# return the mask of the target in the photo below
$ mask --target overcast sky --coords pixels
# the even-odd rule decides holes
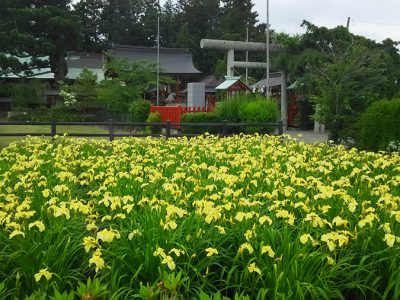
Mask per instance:
[[[369,38],[381,41],[387,37],[400,42],[400,0],[294,0],[269,0],[270,10],[270,20],[271,28],[279,32],[294,33],[302,33],[304,32],[300,25],[304,19],[313,23],[319,26],[325,26],[329,28],[339,25],[346,25],[348,16],[351,18],[350,25],[350,31],[355,34],[363,35]],[[258,12],[260,22],[266,22],[266,0],[252,0],[255,5],[254,10]]]
[[[380,41],[389,37],[396,41],[400,41],[400,0],[298,0],[269,0],[270,6],[270,20],[271,28],[279,32],[293,33],[303,33],[304,31],[300,25],[304,19],[313,23],[319,26],[325,26],[329,28],[335,27],[339,25],[346,25],[348,16],[351,18],[350,27],[350,31],[356,34]],[[260,22],[266,23],[266,0],[252,0],[255,5],[254,10],[258,12]],[[161,0],[162,5],[166,0]]]

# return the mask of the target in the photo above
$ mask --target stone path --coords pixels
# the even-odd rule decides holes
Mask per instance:
[[[295,138],[306,143],[313,143],[318,142],[325,143],[328,141],[328,137],[329,133],[328,132],[322,133],[324,134],[318,133],[316,133],[312,130],[303,130],[292,128],[288,128],[288,130],[285,130],[284,133],[289,135],[293,138]],[[301,137],[298,136],[300,133]]]

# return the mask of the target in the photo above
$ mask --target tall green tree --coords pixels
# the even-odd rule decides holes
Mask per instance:
[[[167,47],[177,47],[178,33],[181,32],[177,29],[182,25],[180,23],[181,13],[178,8],[177,4],[171,0],[167,0],[161,10],[160,23],[160,32],[161,30],[160,38],[160,42],[162,46]]]
[[[159,11],[158,2],[157,0],[105,0],[104,9],[102,10],[101,19],[100,31],[106,38],[109,43],[113,43],[142,46],[155,46],[157,38],[157,19]]]
[[[49,64],[51,69],[54,73],[57,81],[64,78],[66,71],[64,58],[66,51],[75,49],[79,32],[79,21],[71,11],[71,2],[66,0],[34,1],[14,1],[6,0],[5,7],[7,9],[1,10],[0,41],[0,52],[3,56],[0,60],[3,64],[2,68],[10,68],[16,71],[24,71],[28,74],[30,69],[40,66],[43,67],[43,61],[37,58],[43,56],[49,56]],[[29,57],[33,57],[29,63],[21,63],[14,57]],[[7,54],[12,56],[6,60]]]
[[[216,61],[221,57],[221,53],[211,50],[200,49],[200,40],[206,38],[220,38],[221,36],[220,20],[221,16],[220,4],[220,0],[177,0],[178,8],[181,12],[180,21],[180,28],[177,40],[178,41],[177,46],[189,48],[193,56],[195,65],[205,74],[211,74],[216,65]]]
[[[100,27],[106,38],[110,43],[127,44],[134,44],[138,41],[135,36],[140,36],[141,26],[139,22],[140,14],[142,10],[141,0],[107,0],[101,15],[102,22]]]
[[[18,0],[6,0],[3,4],[5,8],[1,10],[0,21],[0,60],[1,68],[11,70],[15,73],[24,71],[29,76],[29,70],[38,67],[43,67],[43,63],[48,63],[51,69],[54,72],[56,81],[63,79],[66,73],[65,62],[64,58],[66,51],[75,49],[79,32],[79,24],[78,20],[71,11],[71,4],[69,0],[30,1]],[[28,62],[22,62],[14,57],[31,57],[32,59]],[[38,58],[44,56],[49,56],[49,62],[44,62]]]
[[[223,33],[223,38],[231,40],[243,40],[246,36],[246,28],[255,28],[257,21],[258,13],[253,11],[254,3],[250,0],[222,0],[222,12],[221,29]]]
[[[106,38],[102,31],[102,12],[105,8],[106,2],[105,0],[81,0],[74,5],[74,12],[79,18],[81,26],[78,48],[81,51],[96,52],[100,51],[104,49],[106,45]]]
[[[346,134],[346,130],[355,123],[360,112],[364,110],[372,101],[382,97],[382,86],[388,87],[388,77],[385,73],[387,68],[387,59],[388,54],[384,46],[363,37],[351,34],[346,28],[341,26],[331,29],[316,26],[304,20],[303,25],[306,29],[306,33],[298,41],[288,40],[286,58],[286,66],[289,71],[302,76],[309,95],[315,105],[315,110],[314,118],[318,121],[329,125],[332,139],[337,141]]]

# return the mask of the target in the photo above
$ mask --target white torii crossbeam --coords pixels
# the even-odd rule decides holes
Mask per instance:
[[[223,50],[227,51],[227,76],[234,76],[234,71],[235,67],[240,68],[250,68],[267,69],[267,63],[263,62],[257,62],[235,61],[235,50],[238,51],[265,52],[267,45],[266,43],[247,42],[241,41],[219,40],[207,39],[202,39],[199,46],[203,49],[212,49]],[[287,78],[285,73],[281,71],[282,75],[281,96],[281,116],[284,126],[287,127]],[[275,52],[279,51],[282,47],[282,46],[278,44],[270,44],[270,51]]]

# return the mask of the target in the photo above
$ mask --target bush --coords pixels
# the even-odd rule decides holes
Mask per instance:
[[[219,103],[216,108],[215,111],[220,121],[225,121],[236,123],[275,123],[279,117],[279,111],[276,102],[272,100],[266,100],[265,97],[242,94],[236,96]],[[229,128],[227,133],[236,133],[240,132],[253,133],[257,132],[264,133],[269,133],[273,132],[275,128],[271,127],[272,128],[251,127],[243,128],[237,127],[235,128]]]
[[[400,141],[400,99],[395,99],[393,100],[386,100],[373,103],[362,115],[360,125],[360,134],[358,142],[358,147],[365,150],[371,150],[375,151],[382,150],[387,150],[390,143],[394,141]]]
[[[43,95],[46,87],[46,85],[42,83],[38,80],[31,80],[30,82],[20,83],[11,84],[12,88],[11,93],[12,93],[13,103],[12,102],[13,107],[24,107],[24,108],[37,106],[40,105],[43,99]]]
[[[241,121],[247,123],[276,123],[279,117],[279,110],[275,101],[258,98],[253,101],[246,103],[246,104],[241,112],[240,117]],[[248,133],[253,133],[257,132],[262,133],[271,133],[276,129],[273,127],[266,128],[257,126],[258,127],[247,127],[245,131]]]
[[[59,122],[82,121],[90,121],[88,116],[81,115],[76,111],[70,110],[63,106],[54,106],[50,108],[26,109],[16,109],[8,112],[7,119],[10,121],[23,121],[44,122],[48,122],[54,119]]]
[[[240,122],[241,122],[241,112],[249,101],[250,99],[245,94],[241,94],[234,97],[230,98],[218,103],[215,109],[216,114],[218,115],[221,121],[224,120],[235,123]]]
[[[88,120],[84,117],[79,115],[76,111],[69,109],[64,106],[60,105],[55,105],[57,106],[53,106],[49,109],[34,110],[30,111],[31,121],[35,121],[40,122],[40,121],[47,122],[53,120],[60,122],[86,121]]]
[[[129,111],[131,112],[132,116],[132,121],[135,122],[145,122],[149,115],[150,111],[150,102],[145,100],[138,100],[131,103]]]
[[[182,115],[181,120],[182,123],[218,123],[220,120],[218,115],[214,112],[198,112],[194,113],[186,114]],[[202,126],[200,127],[196,126],[182,126],[182,133],[187,134],[199,134],[207,132],[210,133],[215,134],[219,132],[219,128],[215,126]]]
[[[30,121],[30,117],[28,111],[26,110],[12,110],[7,113],[7,120],[12,121]]]
[[[160,113],[157,111],[155,112],[151,112],[148,116],[146,123],[161,123],[162,121]],[[157,126],[147,126],[146,129],[146,131],[150,131],[152,134],[156,134],[161,133],[161,127]]]

